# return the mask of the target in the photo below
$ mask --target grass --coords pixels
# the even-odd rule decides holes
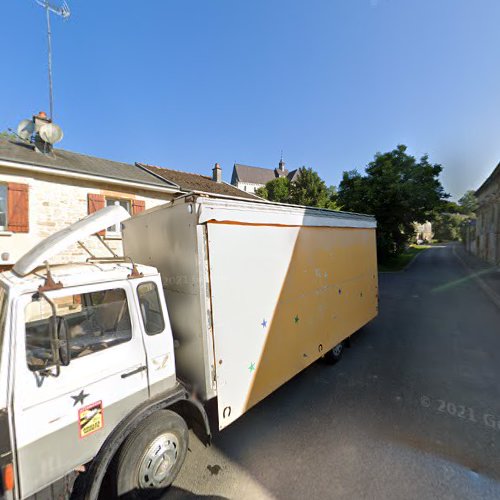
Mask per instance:
[[[397,272],[403,270],[418,254],[427,249],[430,248],[430,245],[411,245],[408,249],[399,255],[385,260],[378,265],[379,272]]]

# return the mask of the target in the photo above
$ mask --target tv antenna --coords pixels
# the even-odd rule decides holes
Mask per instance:
[[[69,18],[71,13],[67,2],[65,1],[58,7],[52,4],[47,0],[35,0],[36,3],[44,8],[46,12],[47,28],[48,52],[48,69],[49,91],[50,119],[52,122],[53,116],[53,95],[52,72],[52,49],[51,36],[50,13],[56,14],[64,19]]]

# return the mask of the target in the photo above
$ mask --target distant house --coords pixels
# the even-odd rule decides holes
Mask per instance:
[[[432,240],[434,235],[432,227],[432,223],[429,221],[425,221],[427,222],[421,224],[419,223],[414,223],[415,234],[415,238],[417,242],[421,241],[430,243]]]
[[[469,251],[476,254],[479,257],[495,265],[500,265],[500,162],[491,174],[475,193],[478,200],[479,206],[476,213],[477,218],[474,224],[470,224],[466,232],[466,245]]]
[[[285,162],[280,160],[278,168],[274,168],[276,169],[251,166],[239,164],[234,164],[231,182],[232,185],[246,192],[253,193],[259,188],[264,186],[268,182],[279,177],[286,177],[291,181],[296,180],[300,169],[289,171],[285,168]]]

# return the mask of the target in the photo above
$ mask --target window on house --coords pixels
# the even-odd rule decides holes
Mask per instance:
[[[121,206],[127,210],[127,212],[131,214],[131,204],[129,200],[119,199],[114,199],[106,198],[106,206],[118,205]],[[114,226],[108,227],[106,231],[107,235],[111,235],[111,236],[115,235],[117,236],[121,235],[121,224],[115,224]]]
[[[0,185],[0,231],[4,231],[7,230],[7,223],[8,225],[7,218],[7,185]]]
[[[132,336],[131,323],[125,290],[118,288],[61,297],[53,300],[56,306],[57,316],[63,317],[67,323],[71,359],[79,358],[120,344],[131,340]],[[50,366],[54,364],[50,327],[52,315],[51,306],[42,297],[29,303],[25,310],[26,332],[26,352],[28,367],[33,371]]]

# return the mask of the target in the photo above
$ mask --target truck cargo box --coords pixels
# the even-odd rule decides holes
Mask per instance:
[[[157,267],[161,274],[176,345],[176,366],[178,376],[194,385],[205,399],[218,398],[219,427],[224,428],[247,410],[377,315],[378,289],[375,233],[376,221],[370,216],[263,202],[189,195],[136,216],[124,223],[123,237],[125,254],[140,263]]]

